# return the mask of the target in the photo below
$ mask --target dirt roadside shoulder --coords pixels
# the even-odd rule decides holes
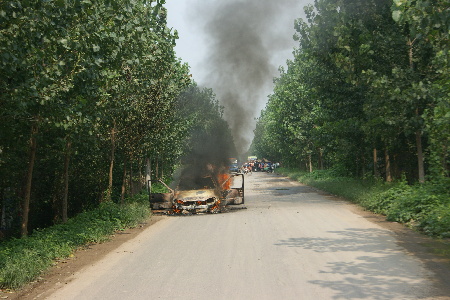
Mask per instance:
[[[450,295],[450,239],[438,239],[430,237],[415,231],[402,224],[395,222],[387,221],[385,216],[379,215],[363,209],[362,207],[347,200],[313,188],[316,192],[321,194],[331,200],[343,201],[349,204],[352,212],[376,224],[385,229],[389,230],[396,239],[398,245],[404,249],[407,253],[420,259],[424,265],[426,269],[435,274],[434,286],[441,290],[448,291],[448,295]],[[450,296],[436,298],[433,300],[439,300],[450,299]]]
[[[165,218],[165,216],[152,216],[147,221],[140,224],[137,227],[118,232],[112,236],[110,240],[106,242],[97,244],[90,244],[77,250],[72,256],[66,259],[57,261],[53,267],[40,276],[38,280],[31,283],[19,290],[15,291],[0,291],[0,299],[10,299],[14,300],[19,299],[23,300],[30,299],[44,299],[42,295],[50,290],[56,290],[61,286],[68,283],[69,277],[87,266],[91,265],[119,247],[124,243],[133,239],[148,228],[157,222]]]

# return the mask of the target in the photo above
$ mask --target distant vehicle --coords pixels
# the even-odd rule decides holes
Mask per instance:
[[[239,173],[240,171],[240,169],[237,163],[232,163],[229,168],[230,173]]]
[[[238,159],[234,158],[229,158],[229,162],[232,164],[237,164],[238,163]]]

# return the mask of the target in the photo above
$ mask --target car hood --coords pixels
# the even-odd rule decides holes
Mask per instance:
[[[175,193],[175,199],[179,200],[190,201],[194,201],[205,200],[210,198],[217,197],[215,190],[211,189],[202,189],[200,190],[195,190],[179,191]]]

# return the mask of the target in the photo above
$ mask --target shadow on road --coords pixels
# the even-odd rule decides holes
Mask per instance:
[[[367,299],[377,295],[375,299],[422,299],[422,296],[433,297],[427,299],[447,299],[448,294],[444,294],[433,287],[427,287],[421,278],[429,277],[430,274],[422,274],[409,259],[415,259],[410,257],[405,258],[402,247],[398,246],[395,237],[386,230],[373,228],[367,229],[348,228],[344,231],[329,231],[326,235],[333,234],[337,237],[307,237],[291,238],[277,242],[275,246],[301,248],[319,253],[356,252],[358,256],[356,260],[352,259],[348,261],[332,261],[324,262],[325,266],[320,272],[323,276],[324,280],[311,280],[310,283],[333,290],[337,293],[334,299]],[[434,282],[435,287],[446,285],[441,282]],[[342,257],[337,255],[330,257]],[[325,258],[331,255],[324,255]]]
[[[310,187],[306,186],[297,186],[293,187],[285,187],[269,188],[268,190],[275,196],[284,196],[297,194],[304,193],[317,193],[315,190]]]

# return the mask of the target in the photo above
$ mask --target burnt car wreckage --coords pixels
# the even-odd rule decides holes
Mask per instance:
[[[176,188],[172,189],[161,180],[149,180],[150,207],[154,213],[160,213],[172,215],[187,215],[203,213],[216,213],[225,212],[228,205],[235,205],[244,204],[244,174],[222,174],[218,176],[211,175],[182,178]],[[152,185],[152,184],[159,183],[166,187],[169,193],[152,193]],[[231,187],[232,180],[241,176],[240,187]]]

